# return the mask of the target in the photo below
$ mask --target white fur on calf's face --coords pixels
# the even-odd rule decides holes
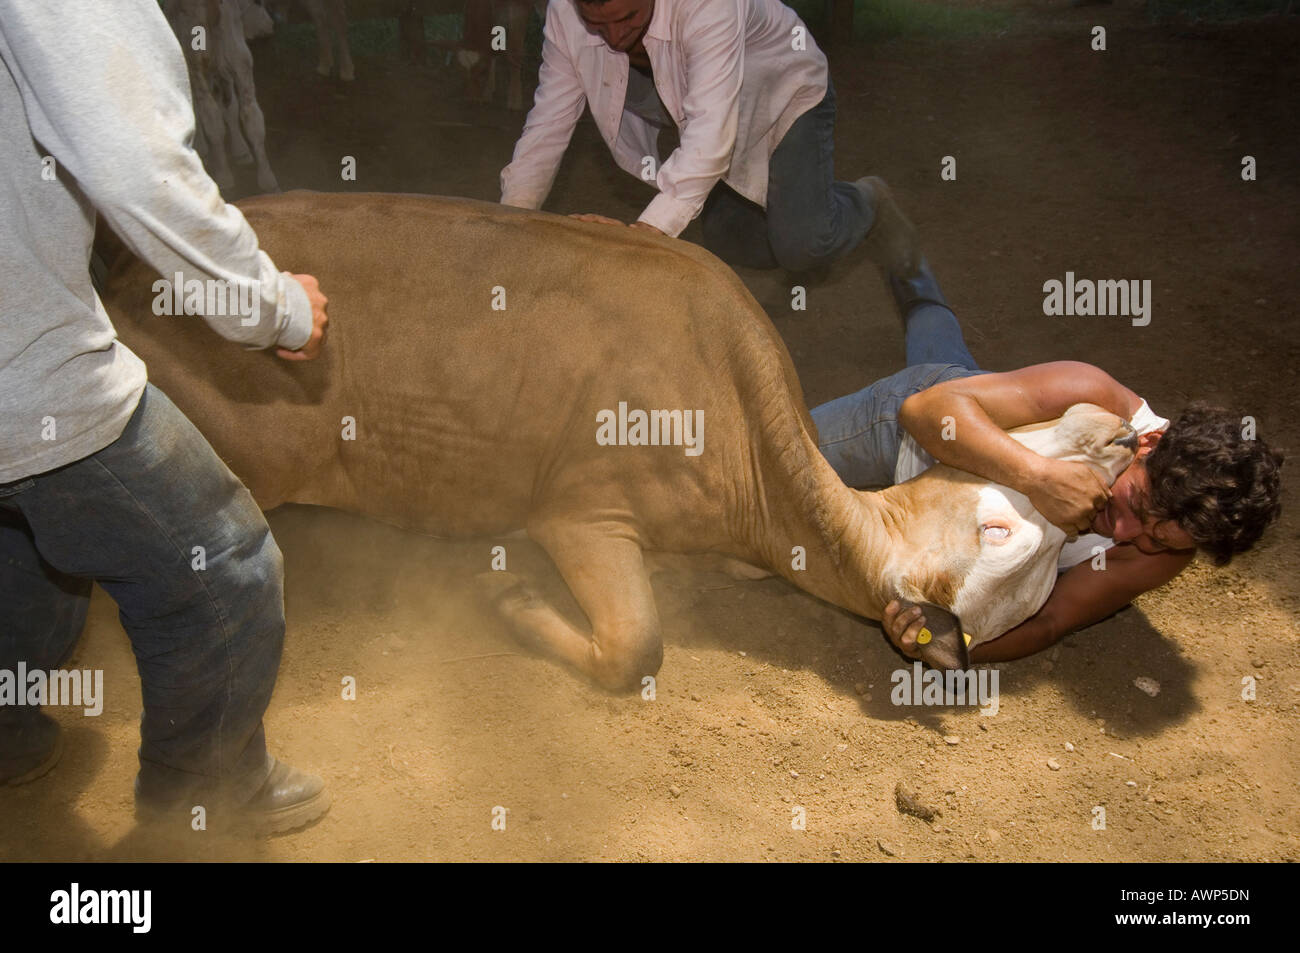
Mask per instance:
[[[974,529],[979,550],[972,567],[965,575],[950,608],[972,637],[971,646],[998,636],[1028,618],[1043,605],[1055,584],[1057,561],[1066,534],[1039,515],[1022,493],[991,483],[979,487]],[[1093,467],[1109,486],[1133,459],[1132,428],[1120,418],[1093,405],[1076,404],[1057,422],[1023,428],[1011,434],[1015,439],[1044,456],[1085,463]]]
[[[1022,493],[990,483],[980,489],[976,514],[979,536],[979,555],[958,592],[952,609],[972,638],[971,645],[998,636],[1033,613],[1047,598],[1055,581],[1056,562],[1066,534],[1038,514]]]

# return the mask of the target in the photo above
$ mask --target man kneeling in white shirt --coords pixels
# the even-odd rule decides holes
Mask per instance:
[[[824,56],[794,11],[777,0],[550,0],[544,31],[543,60],[535,100],[511,161],[501,174],[502,204],[538,209],[547,197],[573,130],[587,104],[619,168],[653,183],[660,191],[632,225],[675,237],[701,212],[705,246],[731,265],[801,271],[831,263],[864,242],[873,261],[896,276],[911,276],[920,264],[914,231],[879,178],[835,182],[832,156],[835,97]],[[680,146],[661,163],[656,142],[661,128],[678,129]],[[579,215],[589,221],[622,224],[600,215]]]

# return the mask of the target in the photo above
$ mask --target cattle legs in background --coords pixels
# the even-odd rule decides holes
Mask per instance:
[[[315,29],[318,47],[317,74],[326,77],[331,76],[337,63],[339,79],[348,83],[355,79],[355,70],[348,37],[349,14],[345,0],[301,0],[301,4],[307,11]],[[398,23],[399,47],[402,58],[423,64],[425,56],[423,0],[389,0],[379,4],[361,4],[366,9],[357,15],[365,18],[366,14],[391,16],[396,15]],[[290,0],[274,0],[278,18],[282,21],[286,20]]]
[[[279,192],[279,185],[271,169],[265,148],[265,120],[256,98],[252,56],[245,39],[239,0],[167,0],[163,8],[183,50],[188,68],[196,118],[195,146],[218,187],[227,194],[234,190],[235,181],[230,162],[240,165],[256,164],[257,186],[263,192]]]
[[[523,111],[522,77],[529,18],[533,5],[532,0],[466,0],[463,32],[456,56],[457,61],[466,72],[467,97],[472,101],[490,103],[494,99],[499,61],[504,58],[509,74],[506,102],[507,108],[514,111]],[[539,12],[544,21],[545,13],[544,6]]]
[[[271,36],[274,31],[274,20],[265,6],[263,0],[238,0],[243,27],[244,36],[247,41],[252,41]]]
[[[343,81],[353,81],[355,74],[348,38],[348,15],[343,0],[302,0],[303,6],[307,9],[315,29],[318,47],[318,62],[316,70],[319,75],[329,77],[333,72],[336,61],[335,54],[336,50],[339,78]]]
[[[412,0],[398,15],[398,27],[399,51],[402,57],[418,64],[423,64],[427,54],[424,30],[424,18],[416,0]]]
[[[518,111],[524,109],[522,78],[530,14],[534,8],[544,21],[546,3],[537,0],[352,0],[350,8],[343,0],[299,0],[314,25],[318,47],[317,74],[328,77],[337,69],[340,80],[352,81],[356,75],[348,38],[349,11],[359,18],[397,16],[399,52],[403,59],[423,65],[427,54],[424,16],[430,14],[465,13],[461,40],[433,42],[465,70],[468,99],[478,102],[492,102],[501,59],[509,71],[506,99],[507,108]],[[287,22],[292,0],[265,0],[277,22]],[[238,0],[259,9],[257,0]]]

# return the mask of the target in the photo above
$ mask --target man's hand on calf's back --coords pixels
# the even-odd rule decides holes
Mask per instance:
[[[626,223],[616,219],[593,213],[573,213],[568,216],[584,222],[609,225],[622,226]],[[649,232],[653,234],[662,235],[666,234],[659,228],[646,222],[637,221],[628,223],[629,227]]]
[[[276,355],[282,359],[295,361],[314,360],[319,354],[322,346],[328,319],[326,311],[328,300],[320,291],[317,280],[312,275],[296,274],[291,276],[303,287],[312,306],[313,329],[310,339],[299,350],[290,350],[283,348],[276,348]]]
[[[569,217],[585,222],[599,224],[621,226],[625,225],[622,221],[605,216],[593,213],[571,213]]]

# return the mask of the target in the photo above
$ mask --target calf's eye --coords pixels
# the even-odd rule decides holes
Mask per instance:
[[[1009,527],[999,524],[982,524],[980,530],[982,537],[989,542],[1004,542],[1010,537],[1011,531]]]

